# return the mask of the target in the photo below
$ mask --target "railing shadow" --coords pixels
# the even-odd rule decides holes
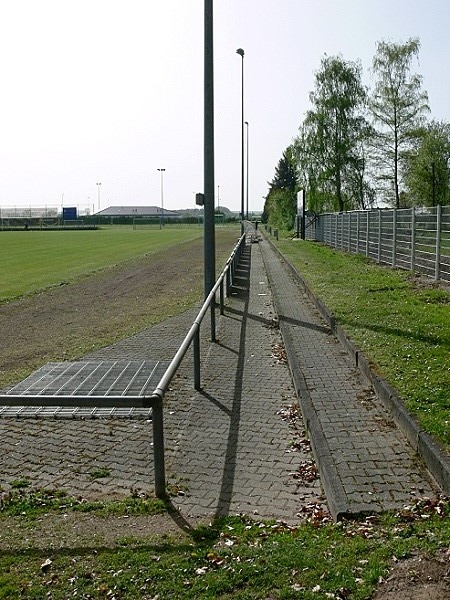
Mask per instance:
[[[241,407],[243,391],[243,374],[246,357],[245,349],[249,304],[250,273],[252,244],[247,244],[242,254],[238,269],[234,280],[232,293],[233,297],[242,302],[243,306],[241,317],[241,324],[234,383],[229,389],[234,389],[231,409],[222,408],[229,416],[229,428],[221,484],[216,511],[214,517],[214,521],[225,515],[229,514],[232,499],[235,476],[237,450],[241,417]]]

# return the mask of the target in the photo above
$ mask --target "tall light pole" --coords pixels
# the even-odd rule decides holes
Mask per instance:
[[[241,82],[241,234],[245,233],[244,232],[244,166],[244,53],[245,55],[243,48],[239,48],[235,51],[242,57]]]
[[[101,182],[98,182],[96,183],[98,191],[97,197],[98,195],[98,211],[100,211],[100,190]]]
[[[164,205],[163,186],[163,175],[165,171],[165,168],[159,168],[157,169],[160,173],[160,184],[161,204],[161,221],[163,224]]]
[[[247,129],[246,160],[246,218],[248,221],[249,215],[248,217],[249,210],[248,212],[249,198],[249,125],[248,121],[245,121],[246,129]]]
[[[204,5],[204,263],[205,285],[205,299],[214,286],[215,280],[215,218],[214,214],[215,196],[215,175],[214,168],[215,164],[214,147],[214,76],[213,29],[213,0],[205,0]],[[215,340],[214,304],[211,303],[211,340]]]

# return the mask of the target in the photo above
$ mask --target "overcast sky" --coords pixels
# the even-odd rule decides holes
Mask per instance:
[[[75,206],[97,210],[99,188],[101,209],[111,205],[160,205],[160,168],[164,168],[164,208],[171,209],[195,207],[195,192],[203,191],[203,58],[204,0],[0,0],[1,91],[0,96],[0,206]],[[420,63],[413,68],[423,76],[423,86],[429,95],[432,118],[450,121],[450,1],[444,0],[214,0],[215,121],[215,182],[220,204],[238,212],[240,205],[241,125],[241,59],[235,49],[244,48],[245,118],[249,123],[249,210],[260,211],[281,152],[292,142],[309,106],[308,96],[314,85],[314,74],[324,53],[362,62],[366,84],[371,85],[370,68],[378,40],[405,41],[412,36],[421,38]]]

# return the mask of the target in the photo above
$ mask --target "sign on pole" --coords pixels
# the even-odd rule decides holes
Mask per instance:
[[[301,237],[301,239],[305,239],[305,190],[303,189],[297,193],[297,238]]]

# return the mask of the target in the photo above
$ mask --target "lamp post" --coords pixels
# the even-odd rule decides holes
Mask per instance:
[[[246,129],[247,133],[246,146],[246,219],[248,220],[249,216],[249,212],[248,208],[249,202],[249,125],[248,121],[245,121]]]
[[[98,211],[100,211],[100,190],[101,182],[97,182],[96,184],[97,186],[98,194],[97,192],[98,200]]]
[[[203,168],[204,178],[204,270],[205,298],[210,294],[215,282],[215,263],[216,259],[215,240],[215,218],[214,214],[215,196],[215,174],[214,169],[215,165],[214,144],[214,95],[213,16],[213,0],[204,0],[204,146],[204,164]],[[215,326],[214,303],[211,303],[211,340],[215,341]]]
[[[243,48],[239,48],[235,51],[242,57],[241,82],[241,234],[245,233],[244,232],[244,167],[244,53],[245,55]]]
[[[165,171],[165,168],[158,168],[157,170],[159,171],[161,176],[160,180],[160,184],[161,204],[161,223],[163,224],[164,203],[163,188],[163,175]]]

